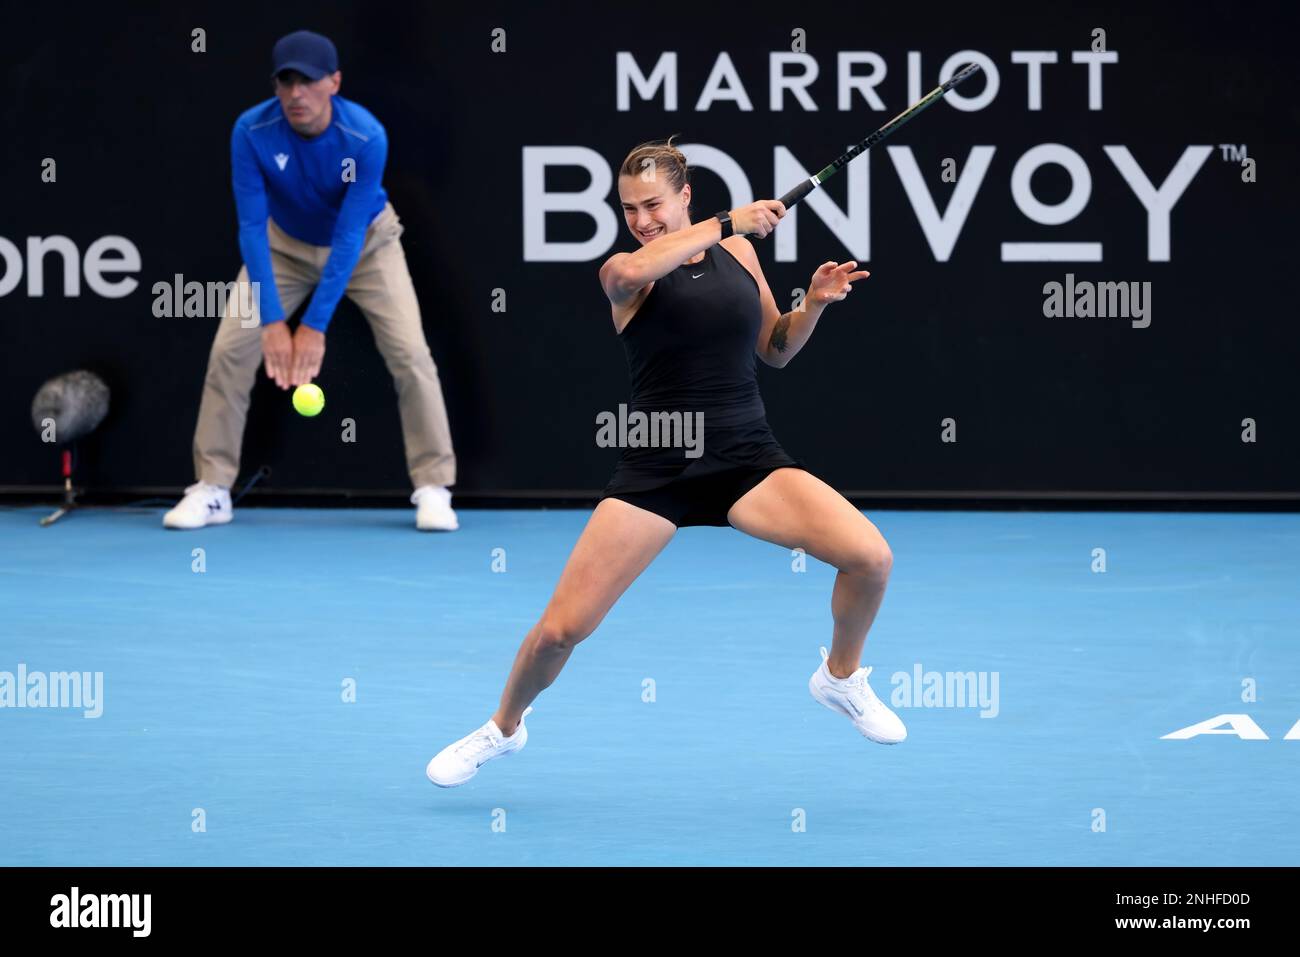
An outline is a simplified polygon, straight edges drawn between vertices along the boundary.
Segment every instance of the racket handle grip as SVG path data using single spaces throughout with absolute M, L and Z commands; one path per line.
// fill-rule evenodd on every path
M 803 181 L 798 185 L 780 198 L 780 202 L 788 209 L 797 203 L 814 188 L 814 184 L 811 178 Z
M 815 187 L 811 178 L 805 180 L 784 195 L 779 200 L 788 211 L 791 207 L 797 203 Z M 748 237 L 752 240 L 756 240 L 762 238 L 755 235 L 755 236 Z
M 809 178 L 804 181 L 781 197 L 781 204 L 789 211 L 790 207 L 798 202 L 815 189 L 813 179 Z M 758 235 L 751 235 L 750 239 L 763 239 Z

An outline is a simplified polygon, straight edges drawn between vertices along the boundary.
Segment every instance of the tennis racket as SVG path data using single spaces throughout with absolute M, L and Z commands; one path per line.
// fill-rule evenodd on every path
M 809 193 L 822 185 L 832 176 L 856 157 L 876 145 L 941 98 L 946 93 L 980 70 L 978 64 L 970 64 L 901 113 L 844 153 L 809 179 L 802 182 L 779 199 L 787 210 Z

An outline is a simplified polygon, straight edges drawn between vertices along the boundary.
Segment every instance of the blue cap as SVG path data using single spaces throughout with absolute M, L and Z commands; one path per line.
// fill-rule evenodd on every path
M 272 78 L 286 70 L 295 70 L 314 81 L 338 71 L 338 59 L 334 44 L 324 36 L 310 31 L 300 30 L 283 37 L 275 44 L 272 55 L 273 69 Z

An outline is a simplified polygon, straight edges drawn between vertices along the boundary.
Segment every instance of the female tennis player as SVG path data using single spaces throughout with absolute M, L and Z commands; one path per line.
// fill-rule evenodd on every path
M 783 367 L 805 346 L 827 305 L 844 300 L 868 271 L 856 271 L 856 263 L 825 262 L 814 272 L 802 307 L 783 314 L 776 304 L 747 235 L 767 237 L 787 211 L 779 200 L 762 200 L 692 224 L 686 158 L 669 140 L 638 145 L 621 164 L 618 187 L 627 225 L 642 248 L 610 257 L 598 273 L 632 374 L 631 411 L 703 414 L 703 453 L 688 458 L 681 447 L 625 448 L 603 496 L 570 555 L 550 602 L 521 645 L 496 713 L 486 724 L 442 750 L 427 766 L 428 779 L 442 788 L 463 785 L 486 762 L 522 749 L 528 740 L 524 720 L 534 699 L 554 682 L 577 644 L 593 632 L 620 596 L 662 550 L 680 526 L 731 526 L 752 536 L 812 555 L 838 569 L 831 599 L 834 626 L 832 646 L 808 683 L 814 699 L 849 718 L 864 737 L 880 743 L 898 743 L 907 736 L 902 720 L 876 697 L 867 680 L 872 668 L 859 666 L 862 647 L 882 600 L 893 556 L 878 528 L 838 493 L 784 452 L 768 426 L 757 383 L 756 356 L 772 367 Z

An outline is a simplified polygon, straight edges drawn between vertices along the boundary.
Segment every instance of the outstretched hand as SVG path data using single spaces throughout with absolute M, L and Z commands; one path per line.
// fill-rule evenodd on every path
M 870 275 L 869 271 L 855 271 L 857 264 L 855 260 L 840 264 L 833 261 L 828 261 L 820 266 L 813 275 L 806 299 L 816 305 L 823 306 L 833 302 L 843 301 L 852 289 L 852 283 L 866 278 Z
M 325 334 L 305 324 L 300 324 L 293 334 L 293 359 L 291 375 L 291 382 L 294 386 L 309 384 L 320 372 L 325 352 Z
M 288 389 L 293 355 L 293 339 L 285 321 L 278 321 L 273 323 L 263 325 L 261 329 L 261 342 L 267 375 L 280 389 Z

